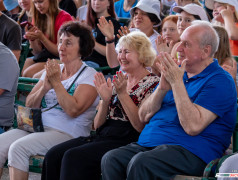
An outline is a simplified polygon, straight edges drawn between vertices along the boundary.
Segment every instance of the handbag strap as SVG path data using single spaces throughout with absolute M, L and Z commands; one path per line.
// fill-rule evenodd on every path
M 69 87 L 68 86 L 67 92 L 69 92 L 69 91 L 73 85 L 80 75 L 81 73 L 82 75 L 82 73 L 87 67 L 88 66 L 84 66 L 84 67 L 78 74 Z M 56 104 L 51 107 L 47 109 L 42 111 L 43 112 L 49 111 L 50 110 L 57 106 L 59 103 L 57 102 Z

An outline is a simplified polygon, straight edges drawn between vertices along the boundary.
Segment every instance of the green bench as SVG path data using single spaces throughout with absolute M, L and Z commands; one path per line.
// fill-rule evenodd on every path
M 19 77 L 18 84 L 17 93 L 15 97 L 15 104 L 19 104 L 24 106 L 25 105 L 25 101 L 26 97 L 30 92 L 34 86 L 39 80 L 40 79 L 27 78 Z M 35 156 L 30 157 L 29 164 L 29 170 L 30 172 L 41 173 L 42 166 L 44 158 L 44 156 L 37 155 Z M 17 122 L 15 118 L 13 125 L 14 128 L 18 127 L 17 126 Z

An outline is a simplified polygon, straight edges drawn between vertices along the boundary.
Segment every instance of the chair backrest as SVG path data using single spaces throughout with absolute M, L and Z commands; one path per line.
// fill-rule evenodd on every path
M 30 51 L 30 46 L 28 42 L 21 45 L 22 48 L 21 53 L 19 60 L 20 73 L 21 75 L 21 72 L 27 57 Z
M 34 86 L 39 80 L 40 79 L 27 78 L 23 77 L 19 77 L 18 81 L 17 92 L 15 96 L 15 104 L 25 106 L 26 98 L 29 93 L 30 93 Z M 16 115 L 15 115 L 13 123 L 13 128 L 17 128 L 17 122 Z
M 128 26 L 131 19 L 129 18 L 118 17 L 117 19 L 119 23 L 123 26 Z
M 238 56 L 233 56 L 233 57 L 238 63 Z
M 26 96 L 30 93 L 34 86 L 39 80 L 40 79 L 27 78 L 23 77 L 19 77 L 18 82 L 17 93 L 15 97 L 15 104 L 19 104 L 24 106 L 25 104 Z

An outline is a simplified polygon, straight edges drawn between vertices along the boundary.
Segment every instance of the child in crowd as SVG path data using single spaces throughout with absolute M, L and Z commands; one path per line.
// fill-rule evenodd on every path
M 173 8 L 173 11 L 179 14 L 178 15 L 177 27 L 179 35 L 181 36 L 185 29 L 191 25 L 192 21 L 196 20 L 200 20 L 209 21 L 205 10 L 200 6 L 192 3 L 193 4 L 188 4 L 185 6 L 177 6 Z M 171 54 L 173 58 L 178 59 L 180 58 L 177 55 L 177 48 L 180 43 L 176 43 L 173 47 Z
M 222 25 L 226 30 L 228 34 L 230 40 L 230 44 L 232 55 L 237 56 L 238 54 L 238 1 L 236 0 L 206 0 L 205 3 L 206 7 L 210 8 L 208 9 L 213 9 L 213 18 L 214 16 L 213 23 L 215 25 Z
M 87 24 L 92 27 L 94 36 L 96 41 L 93 53 L 88 57 L 83 60 L 90 66 L 95 68 L 99 67 L 108 66 L 106 56 L 106 44 L 105 37 L 98 27 L 97 25 L 99 22 L 99 18 L 103 16 L 104 17 L 105 17 L 107 21 L 111 21 L 114 27 L 115 36 L 120 28 L 120 24 L 119 23 L 116 19 L 116 15 L 114 9 L 114 4 L 113 0 L 88 0 Z M 116 36 L 115 38 L 112 42 L 114 43 L 115 42 L 116 44 L 117 40 L 118 40 Z

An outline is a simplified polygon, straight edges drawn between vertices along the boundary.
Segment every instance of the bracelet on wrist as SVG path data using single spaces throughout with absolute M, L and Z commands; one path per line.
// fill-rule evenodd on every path
M 105 41 L 107 44 L 114 43 L 115 42 L 115 38 L 112 38 L 114 39 L 107 41 L 109 40 L 105 40 Z
M 108 39 L 108 37 L 105 37 L 105 42 L 108 44 L 116 42 L 115 41 L 115 35 L 113 35 L 113 38 Z

